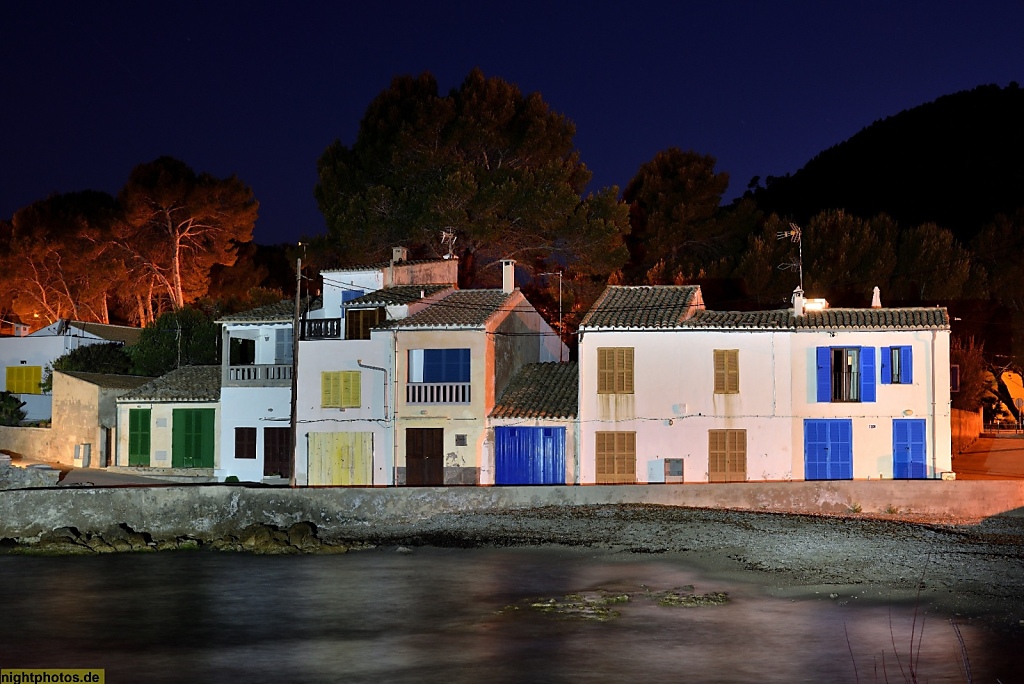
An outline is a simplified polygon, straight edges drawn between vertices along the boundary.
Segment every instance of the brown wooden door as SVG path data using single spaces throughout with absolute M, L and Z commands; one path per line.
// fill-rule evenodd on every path
M 412 486 L 439 486 L 444 484 L 443 453 L 443 442 L 444 430 L 440 428 L 407 428 L 406 433 L 406 484 Z
M 292 459 L 290 451 L 291 445 L 291 428 L 264 428 L 264 476 L 278 476 L 286 478 L 290 478 L 292 474 Z

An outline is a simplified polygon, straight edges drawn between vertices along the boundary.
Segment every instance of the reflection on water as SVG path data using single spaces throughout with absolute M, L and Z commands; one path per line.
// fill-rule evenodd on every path
M 700 574 L 671 557 L 615 555 L 569 549 L 417 549 L 410 555 L 381 550 L 334 556 L 273 557 L 197 552 L 52 558 L 0 556 L 0 580 L 5 588 L 0 633 L 0 668 L 105 668 L 109 682 L 423 682 L 618 681 L 773 682 L 911 682 L 911 650 L 918 682 L 965 682 L 960 644 L 947 618 L 866 596 L 794 600 L 772 597 L 763 588 Z M 497 614 L 502 607 L 530 597 L 555 596 L 598 587 L 627 591 L 662 590 L 693 584 L 698 593 L 728 591 L 732 600 L 722 607 L 664 608 L 649 600 L 616 606 L 622 617 L 605 623 L 560 620 L 531 611 Z M 1013 637 L 967 621 L 960 626 L 975 682 L 1024 681 L 1024 670 Z

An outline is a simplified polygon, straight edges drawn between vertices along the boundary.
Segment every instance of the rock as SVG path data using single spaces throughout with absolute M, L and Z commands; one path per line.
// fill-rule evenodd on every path
M 320 548 L 321 542 L 317 536 L 317 531 L 316 526 L 312 523 L 303 521 L 292 525 L 287 531 L 287 537 L 290 545 L 304 552 L 313 552 Z

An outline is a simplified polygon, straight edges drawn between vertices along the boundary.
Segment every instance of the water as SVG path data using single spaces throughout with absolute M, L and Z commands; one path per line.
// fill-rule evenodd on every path
M 707 682 L 912 682 L 910 651 L 914 650 L 916 682 L 967 682 L 958 638 L 947 618 L 875 595 L 829 597 L 825 592 L 794 599 L 773 595 L 770 587 L 702 574 L 675 557 L 602 553 L 591 550 L 545 548 L 541 549 L 417 549 L 409 555 L 376 549 L 337 556 L 272 557 L 206 552 L 59 557 L 0 556 L 0 582 L 4 587 L 0 625 L 0 668 L 106 668 L 108 682 Z M 533 597 L 555 597 L 592 588 L 663 590 L 693 584 L 697 593 L 728 591 L 731 601 L 722 607 L 667 608 L 642 598 L 617 606 L 622 616 L 609 622 L 564 621 L 527 609 L 501 613 L 501 609 Z M 996 631 L 989 623 L 958 618 L 974 682 L 1024 682 L 1020 632 Z

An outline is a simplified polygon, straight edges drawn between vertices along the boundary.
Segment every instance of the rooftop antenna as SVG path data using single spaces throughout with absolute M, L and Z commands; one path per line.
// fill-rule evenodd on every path
M 447 252 L 443 258 L 446 259 L 451 259 L 454 254 L 454 247 L 457 240 L 457 237 L 453 229 L 446 229 L 441 231 L 441 241 L 442 245 L 447 245 Z
M 794 223 L 789 224 L 789 230 L 777 232 L 776 239 L 782 239 L 789 238 L 791 242 L 798 244 L 798 259 L 796 263 L 790 262 L 780 265 L 779 268 L 783 270 L 788 270 L 797 269 L 799 272 L 799 287 L 803 290 L 802 250 L 802 229 Z

